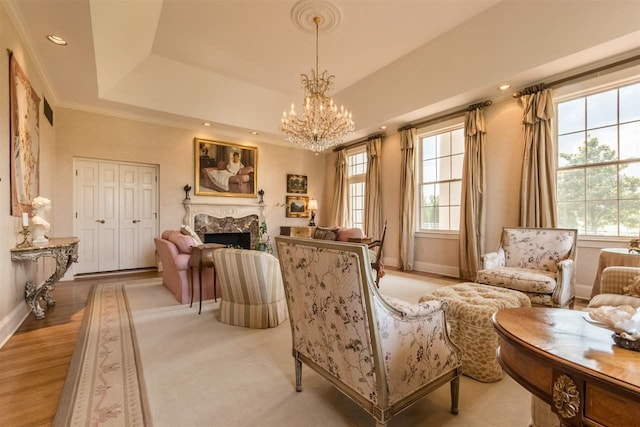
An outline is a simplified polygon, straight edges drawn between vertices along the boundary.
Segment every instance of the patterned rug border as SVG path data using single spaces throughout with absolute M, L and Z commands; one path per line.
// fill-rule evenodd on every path
M 135 280 L 124 282 L 105 282 L 92 285 L 84 312 L 74 351 L 52 426 L 57 427 L 76 425 L 108 425 L 151 426 L 150 418 L 142 373 L 131 311 L 126 295 L 126 286 L 130 285 L 159 284 L 161 278 Z

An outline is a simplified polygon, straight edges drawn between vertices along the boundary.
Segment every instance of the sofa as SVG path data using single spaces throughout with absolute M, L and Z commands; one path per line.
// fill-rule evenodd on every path
M 168 288 L 180 304 L 185 304 L 191 302 L 191 286 L 189 280 L 189 268 L 192 249 L 197 244 L 193 237 L 183 234 L 179 231 L 175 230 L 167 230 L 162 233 L 161 237 L 154 239 L 155 246 L 162 265 L 162 271 L 163 285 Z M 202 271 L 202 299 L 205 300 L 214 298 L 213 275 L 213 268 L 204 268 Z M 194 299 L 199 299 L 198 273 L 198 269 L 191 269 L 191 280 L 195 282 L 194 291 Z

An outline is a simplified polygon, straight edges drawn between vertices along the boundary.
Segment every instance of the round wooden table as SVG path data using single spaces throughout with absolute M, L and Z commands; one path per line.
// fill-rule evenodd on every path
M 593 325 L 585 321 L 586 312 L 563 309 L 534 307 L 501 310 L 494 315 L 493 322 L 499 337 L 498 360 L 506 372 L 525 388 L 550 405 L 553 412 L 557 414 L 562 425 L 571 426 L 625 426 L 640 425 L 640 352 L 624 349 L 614 345 L 611 331 Z

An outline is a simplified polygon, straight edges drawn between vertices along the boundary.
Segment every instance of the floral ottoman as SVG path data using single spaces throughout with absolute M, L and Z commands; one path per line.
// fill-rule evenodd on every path
M 450 336 L 452 340 L 461 350 L 463 374 L 483 382 L 494 382 L 502 379 L 502 370 L 497 360 L 496 353 L 498 345 L 498 338 L 492 323 L 492 315 L 503 308 L 531 307 L 530 299 L 523 293 L 518 291 L 473 283 L 462 283 L 443 287 L 421 297 L 419 303 L 431 300 L 443 300 L 448 302 L 448 307 L 446 315 Z

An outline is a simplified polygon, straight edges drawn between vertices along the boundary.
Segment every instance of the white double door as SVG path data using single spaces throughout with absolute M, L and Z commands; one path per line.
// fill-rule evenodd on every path
M 158 199 L 158 166 L 96 160 L 74 159 L 75 177 L 75 231 L 80 240 L 78 262 L 75 269 L 75 273 L 89 273 L 152 267 L 155 266 L 155 251 L 153 239 L 157 236 L 158 219 L 157 211 Z

